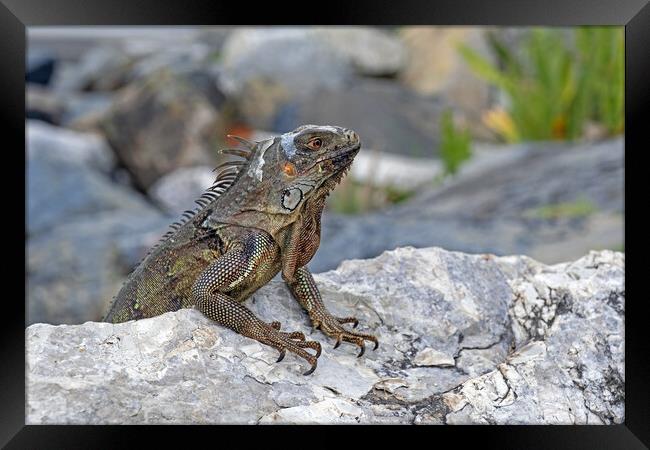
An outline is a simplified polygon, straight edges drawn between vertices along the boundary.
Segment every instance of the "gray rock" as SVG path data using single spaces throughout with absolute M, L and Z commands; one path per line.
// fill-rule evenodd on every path
M 64 108 L 63 102 L 49 89 L 39 84 L 30 83 L 26 85 L 26 115 L 27 119 L 37 119 L 52 124 L 59 124 Z
M 73 220 L 51 225 L 46 232 L 30 236 L 27 242 L 27 277 L 28 323 L 46 322 L 55 324 L 68 323 L 79 323 L 89 320 L 99 320 L 111 299 L 118 291 L 126 276 L 166 230 L 171 219 L 163 217 L 149 206 L 141 205 L 137 214 L 127 209 L 117 208 L 111 211 L 98 212 L 76 216 Z
M 353 70 L 348 61 L 308 31 L 301 28 L 240 29 L 232 34 L 224 45 L 222 57 L 218 65 L 218 78 L 221 89 L 236 102 L 239 113 L 248 124 L 256 128 L 271 130 L 277 128 L 273 122 L 279 111 L 295 100 L 303 97 L 320 88 L 341 89 L 353 75 Z M 311 77 L 310 73 L 319 73 Z
M 33 235 L 45 232 L 57 225 L 69 222 L 81 217 L 101 212 L 130 209 L 140 211 L 148 205 L 143 198 L 126 187 L 112 182 L 109 177 L 114 164 L 112 154 L 101 137 L 94 134 L 76 132 L 48 125 L 44 123 L 30 121 L 27 125 L 27 145 L 28 149 L 27 168 L 27 226 L 29 234 Z
M 77 125 L 82 124 L 98 118 L 107 112 L 111 105 L 115 94 L 99 91 L 93 92 L 86 92 L 66 94 L 64 109 L 61 120 L 62 125 L 72 128 L 82 128 Z
M 418 157 L 436 157 L 438 153 L 440 114 L 442 110 L 442 104 L 434 98 L 425 98 L 393 81 L 380 79 L 358 79 L 352 81 L 343 89 L 322 89 L 312 91 L 308 96 L 287 104 L 278 112 L 274 121 L 277 130 L 293 129 L 303 123 L 328 123 L 348 127 L 355 130 L 361 137 L 364 147 L 379 151 Z
M 170 213 L 175 214 L 198 207 L 194 202 L 201 196 L 203 192 L 213 184 L 216 176 L 212 167 L 208 166 L 198 166 L 178 169 L 164 176 L 155 182 L 149 190 L 149 195 Z
M 158 178 L 177 168 L 210 163 L 215 159 L 215 146 L 219 137 L 224 135 L 222 116 L 210 98 L 216 87 L 208 85 L 204 87 L 192 77 L 179 75 L 163 70 L 136 82 L 121 90 L 106 116 L 98 124 L 121 162 L 131 173 L 136 184 L 141 190 L 147 190 Z
M 370 27 L 356 27 L 347 26 L 343 27 L 317 27 L 308 29 L 317 39 L 321 40 L 349 61 L 359 74 L 370 76 L 393 76 L 400 72 L 406 65 L 407 53 L 402 41 L 391 31 Z
M 68 326 L 33 325 L 27 328 L 26 424 L 205 423 L 505 423 L 556 424 L 622 423 L 624 419 L 624 255 L 612 251 L 593 252 L 575 262 L 548 267 L 525 257 L 490 257 L 449 252 L 436 248 L 401 248 L 371 260 L 345 262 L 339 269 L 315 277 L 333 314 L 356 314 L 363 329 L 376 333 L 382 345 L 359 359 L 353 346 L 344 345 L 333 351 L 320 331 L 309 336 L 326 344 L 317 369 L 309 378 L 301 375 L 306 364 L 292 354 L 277 364 L 277 351 L 212 323 L 195 309 L 183 310 L 148 319 L 120 324 L 96 323 Z M 308 319 L 281 282 L 271 282 L 246 303 L 263 321 L 280 320 L 284 330 L 309 330 Z M 418 367 L 415 359 L 429 348 L 451 356 L 454 363 L 440 367 Z M 461 365 L 469 352 L 480 350 L 488 363 Z
M 110 91 L 122 87 L 128 80 L 128 74 L 133 61 L 118 45 L 98 45 L 87 50 L 82 56 L 78 62 L 69 62 L 62 66 L 62 70 L 56 72 L 53 81 L 53 89 L 65 92 L 101 90 L 99 91 Z
M 309 267 L 316 272 L 333 269 L 344 259 L 373 257 L 385 250 L 407 245 L 422 247 L 435 245 L 454 250 L 476 253 L 513 254 L 528 254 L 547 263 L 561 262 L 575 258 L 591 249 L 620 248 L 624 241 L 623 231 L 624 155 L 623 140 L 619 138 L 595 143 L 573 144 L 554 144 L 546 143 L 525 145 L 499 159 L 499 164 L 486 161 L 440 187 L 425 190 L 410 201 L 383 211 L 355 217 L 324 213 L 321 245 Z
M 74 131 L 61 127 L 53 126 L 40 121 L 28 120 L 26 124 L 27 150 L 28 159 L 37 159 L 49 156 L 71 164 L 81 164 L 108 174 L 115 166 L 115 158 L 102 136 L 95 133 L 85 133 Z

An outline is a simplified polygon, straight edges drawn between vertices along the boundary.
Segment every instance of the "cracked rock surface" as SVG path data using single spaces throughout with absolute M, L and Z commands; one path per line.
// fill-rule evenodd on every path
M 624 254 L 610 251 L 592 252 L 574 262 L 548 266 L 524 256 L 471 255 L 439 249 L 403 247 L 373 259 L 344 261 L 337 270 L 314 276 L 333 315 L 355 315 L 360 321 L 359 329 L 376 333 L 381 347 L 356 359 L 357 348 L 344 344 L 334 351 L 332 340 L 311 329 L 308 318 L 281 282 L 272 281 L 245 303 L 264 321 L 279 320 L 283 330 L 307 332 L 308 337 L 324 344 L 317 371 L 305 378 L 305 362 L 290 354 L 279 364 L 276 351 L 215 324 L 194 309 L 182 310 L 149 319 L 118 324 L 88 322 L 82 325 L 32 325 L 26 331 L 27 424 L 201 423 L 404 423 L 427 424 L 608 424 L 624 422 Z

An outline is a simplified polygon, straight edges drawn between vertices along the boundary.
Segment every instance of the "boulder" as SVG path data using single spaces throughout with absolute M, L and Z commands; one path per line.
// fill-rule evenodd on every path
M 26 83 L 36 84 L 45 86 L 49 84 L 58 63 L 57 55 L 53 52 L 44 47 L 40 47 L 36 45 L 30 48 L 27 55 L 25 79 Z
M 28 306 L 27 323 L 45 322 L 55 324 L 65 323 L 70 324 L 91 320 L 99 320 L 113 297 L 119 290 L 123 281 L 167 229 L 171 219 L 162 215 L 149 206 L 142 204 L 136 213 L 125 208 L 77 216 L 72 220 L 54 224 L 44 232 L 30 237 L 27 242 L 27 292 Z
M 198 205 L 194 203 L 204 192 L 208 188 L 214 183 L 216 175 L 213 168 L 209 166 L 196 166 L 194 167 L 180 168 L 164 176 L 154 183 L 149 190 L 149 195 L 160 205 L 171 214 L 178 214 L 186 210 L 195 209 Z
M 26 85 L 26 117 L 28 120 L 33 119 L 43 121 L 50 124 L 59 124 L 64 110 L 64 102 L 54 93 L 49 89 L 39 84 L 32 83 Z
M 434 248 L 401 248 L 374 259 L 346 261 L 337 270 L 315 276 L 327 305 L 335 315 L 357 315 L 361 330 L 376 334 L 381 346 L 357 359 L 355 346 L 344 344 L 332 350 L 332 341 L 316 330 L 307 336 L 324 344 L 318 367 L 312 375 L 304 377 L 305 362 L 289 352 L 283 361 L 276 364 L 277 351 L 214 323 L 192 308 L 147 319 L 117 324 L 90 322 L 79 325 L 32 324 L 26 331 L 26 424 L 344 423 L 565 424 L 619 424 L 624 422 L 624 254 L 610 251 L 593 252 L 573 262 L 548 267 L 524 256 L 467 255 Z M 309 331 L 307 316 L 282 283 L 273 281 L 256 293 L 246 305 L 264 321 L 280 320 L 283 330 Z
M 78 61 L 69 61 L 62 65 L 61 70 L 56 72 L 52 82 L 53 89 L 65 92 L 90 91 L 111 91 L 122 87 L 128 80 L 129 71 L 134 60 L 117 45 L 97 45 L 86 50 Z
M 302 99 L 286 103 L 277 113 L 274 120 L 275 130 L 283 132 L 306 123 L 325 123 L 347 127 L 355 130 L 361 137 L 364 148 L 371 148 L 380 152 L 385 152 L 416 157 L 436 157 L 438 153 L 440 116 L 443 104 L 434 98 L 425 98 L 391 80 L 379 79 L 357 79 L 349 82 L 344 89 L 322 89 L 313 91 Z
M 219 95 L 214 85 L 209 83 L 203 85 L 192 77 L 173 74 L 165 69 L 130 85 L 121 91 L 104 118 L 100 121 L 99 126 L 121 162 L 131 173 L 136 184 L 141 190 L 147 190 L 158 178 L 177 168 L 210 163 L 215 160 L 216 143 L 219 137 L 224 135 L 223 117 L 211 99 Z
M 62 125 L 69 128 L 83 130 L 83 125 L 92 122 L 93 125 L 109 110 L 114 98 L 114 93 L 98 91 L 86 92 L 69 93 L 64 96 L 64 109 L 61 120 Z M 92 130 L 93 126 L 86 126 L 85 130 Z
M 236 102 L 238 111 L 246 123 L 256 128 L 265 129 L 275 129 L 273 122 L 279 110 L 289 103 L 305 96 L 317 89 L 324 87 L 336 90 L 341 89 L 354 74 L 350 64 L 330 47 L 303 28 L 277 28 L 243 29 L 233 32 L 224 45 L 220 60 L 217 64 L 218 81 L 221 89 Z M 318 73 L 318 76 L 312 76 L 308 73 Z
M 324 42 L 349 61 L 353 66 L 358 74 L 366 76 L 394 76 L 405 68 L 407 57 L 407 52 L 402 41 L 396 33 L 389 29 L 383 29 L 372 27 L 345 26 L 337 27 L 316 27 L 307 31 Z
M 436 246 L 473 253 L 527 254 L 546 263 L 553 263 L 571 260 L 592 249 L 620 249 L 624 242 L 624 143 L 622 137 L 603 141 L 571 144 L 563 143 L 539 143 L 497 148 L 461 169 L 459 175 L 436 187 L 425 189 L 408 201 L 385 210 L 358 216 L 342 216 L 326 212 L 323 217 L 321 245 L 310 264 L 312 271 L 319 272 L 335 268 L 343 259 L 375 257 L 385 250 L 407 245 L 419 247 Z
M 27 121 L 27 198 L 27 227 L 30 235 L 44 232 L 56 225 L 72 221 L 81 216 L 120 209 L 138 211 L 147 206 L 145 200 L 127 187 L 113 182 L 110 177 L 115 163 L 113 156 L 102 137 L 92 133 L 81 133 L 49 125 L 39 121 Z

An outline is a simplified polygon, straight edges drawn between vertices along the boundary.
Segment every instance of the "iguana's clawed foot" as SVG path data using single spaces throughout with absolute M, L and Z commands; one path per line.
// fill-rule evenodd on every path
M 327 335 L 336 339 L 334 348 L 338 348 L 342 342 L 349 342 L 357 345 L 361 348 L 358 357 L 361 357 L 365 352 L 365 340 L 375 343 L 373 350 L 377 349 L 379 344 L 377 338 L 370 334 L 361 333 L 349 330 L 341 325 L 352 322 L 355 329 L 358 324 L 358 320 L 353 317 L 340 318 L 333 316 L 327 315 L 321 318 L 313 318 L 312 322 L 315 328 L 320 329 Z
M 286 332 L 280 331 L 281 326 L 280 322 L 275 321 L 269 324 L 264 323 L 260 328 L 252 337 L 262 343 L 270 346 L 278 350 L 280 353 L 277 363 L 284 359 L 287 350 L 305 359 L 310 363 L 311 367 L 304 375 L 309 375 L 316 369 L 317 363 L 317 359 L 321 354 L 321 344 L 316 341 L 307 341 L 302 332 Z M 315 356 L 303 349 L 307 348 L 317 351 Z

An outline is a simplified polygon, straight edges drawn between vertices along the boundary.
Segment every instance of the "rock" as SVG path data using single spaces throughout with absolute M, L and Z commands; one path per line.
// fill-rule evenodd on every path
M 361 329 L 377 334 L 381 346 L 358 359 L 354 347 L 346 344 L 333 351 L 320 331 L 309 336 L 325 344 L 317 369 L 309 378 L 302 375 L 306 363 L 292 354 L 276 364 L 277 351 L 216 325 L 193 308 L 124 324 L 95 323 L 55 326 L 38 323 L 27 328 L 26 424 L 207 423 L 432 423 L 555 424 L 624 423 L 624 255 L 610 251 L 593 252 L 572 263 L 546 266 L 524 256 L 490 257 L 449 252 L 436 248 L 401 248 L 371 260 L 346 261 L 336 270 L 315 277 L 333 314 L 358 316 Z M 263 321 L 280 320 L 284 330 L 308 330 L 308 319 L 282 283 L 272 281 L 246 303 Z M 490 354 L 493 363 L 471 374 L 458 367 L 460 359 L 476 348 Z M 434 355 L 432 349 L 451 356 L 455 363 L 439 367 L 418 367 L 416 355 Z
M 193 209 L 198 206 L 193 202 L 198 199 L 206 189 L 210 187 L 214 182 L 215 178 L 215 174 L 212 167 L 208 166 L 196 166 L 176 170 L 160 178 L 149 190 L 150 196 L 166 209 L 169 213 L 177 214 L 183 211 Z
M 59 124 L 64 107 L 63 102 L 49 89 L 43 87 L 38 84 L 28 84 L 26 88 L 26 118 L 39 120 L 52 124 Z
M 133 215 L 148 207 L 145 200 L 138 194 L 133 192 L 127 187 L 113 182 L 110 177 L 114 162 L 111 154 L 102 138 L 94 134 L 76 132 L 52 126 L 36 121 L 28 121 L 27 132 L 28 155 L 27 162 L 27 226 L 30 236 L 44 232 L 59 224 L 70 222 L 80 217 L 101 212 L 130 209 Z
M 324 86 L 337 87 L 349 74 L 351 69 L 360 75 L 379 76 L 391 76 L 396 74 L 404 67 L 406 60 L 406 51 L 400 40 L 391 32 L 369 27 L 258 27 L 256 28 L 240 28 L 234 31 L 228 36 L 223 45 L 221 60 L 224 69 L 222 82 L 226 91 L 230 93 L 240 93 L 249 78 L 262 75 L 286 86 L 298 89 Z M 309 76 L 305 73 L 319 73 L 318 77 Z
M 624 241 L 623 229 L 624 155 L 623 140 L 619 138 L 595 143 L 569 144 L 538 143 L 516 146 L 512 149 L 500 148 L 461 169 L 459 176 L 438 187 L 426 189 L 409 201 L 382 211 L 359 216 L 342 216 L 327 212 L 323 215 L 321 245 L 310 264 L 311 271 L 318 272 L 334 268 L 344 259 L 373 257 L 385 250 L 407 245 L 422 247 L 435 245 L 454 250 L 476 253 L 513 254 L 528 254 L 547 263 L 561 262 L 575 258 L 591 249 L 620 248 Z
M 27 228 L 30 235 L 41 233 L 61 224 L 89 214 L 120 209 L 139 211 L 147 206 L 145 201 L 137 194 L 126 187 L 113 183 L 106 172 L 113 163 L 103 141 L 96 135 L 83 134 L 50 126 L 39 122 L 29 122 L 27 131 L 28 144 L 27 173 Z
M 30 83 L 47 86 L 49 84 L 57 65 L 57 56 L 52 52 L 44 48 L 30 47 L 27 56 L 27 64 L 25 77 L 26 83 Z
M 146 190 L 159 178 L 177 168 L 211 163 L 215 158 L 217 138 L 224 135 L 222 116 L 210 100 L 210 93 L 205 91 L 191 78 L 172 74 L 167 71 L 160 71 L 147 78 L 130 85 L 121 91 L 108 112 L 99 125 L 121 162 L 131 173 L 136 184 L 141 190 Z
M 92 121 L 96 121 L 100 118 L 107 112 L 111 105 L 114 97 L 112 93 L 98 91 L 94 92 L 83 92 L 66 95 L 64 109 L 61 120 L 62 125 L 74 129 L 83 128 L 78 125 Z M 86 127 L 86 129 L 92 129 L 92 127 Z
M 30 237 L 27 243 L 27 273 L 28 323 L 45 322 L 55 324 L 66 323 L 70 324 L 100 319 L 109 302 L 118 291 L 125 278 L 167 229 L 171 219 L 162 216 L 149 206 L 141 205 L 136 214 L 126 208 L 80 215 L 51 225 L 46 231 Z
M 117 291 L 124 277 L 163 233 L 172 219 L 163 216 L 140 194 L 113 179 L 115 161 L 104 140 L 98 134 L 80 133 L 34 121 L 27 121 L 27 234 L 28 322 L 71 323 L 99 319 L 104 299 L 109 300 Z
M 413 361 L 415 365 L 420 366 L 438 366 L 442 367 L 449 366 L 454 366 L 455 362 L 454 358 L 450 355 L 443 353 L 431 348 L 426 348 L 416 354 Z
M 206 65 L 207 62 L 214 50 L 209 46 L 203 43 L 194 41 L 177 45 L 168 45 L 163 48 L 158 49 L 143 57 L 134 63 L 129 77 L 133 80 L 147 77 L 162 69 L 166 69 L 175 74 L 184 74 L 192 72 Z
M 364 147 L 378 151 L 417 157 L 436 157 L 438 152 L 441 103 L 435 99 L 424 98 L 390 80 L 374 79 L 360 79 L 349 83 L 344 89 L 325 89 L 313 91 L 305 98 L 290 104 L 278 112 L 274 121 L 276 130 L 292 129 L 304 123 L 329 123 L 354 129 L 361 137 Z
M 87 91 L 111 91 L 122 87 L 128 80 L 128 74 L 133 61 L 118 45 L 99 45 L 90 48 L 84 53 L 78 62 L 69 62 L 63 66 L 65 69 L 57 72 L 52 84 L 55 90 L 66 92 Z
M 224 45 L 219 65 L 218 78 L 221 89 L 237 103 L 239 113 L 250 126 L 262 129 L 277 129 L 273 122 L 278 112 L 288 104 L 320 88 L 325 87 L 339 91 L 353 75 L 353 70 L 347 60 L 304 28 L 288 28 L 274 27 L 270 28 L 243 29 L 233 32 Z M 308 73 L 318 73 L 318 76 L 312 76 Z
M 349 61 L 359 74 L 369 76 L 393 76 L 399 73 L 405 66 L 407 58 L 407 52 L 401 40 L 393 32 L 370 27 L 317 27 L 306 30 L 318 39 L 324 42 Z

